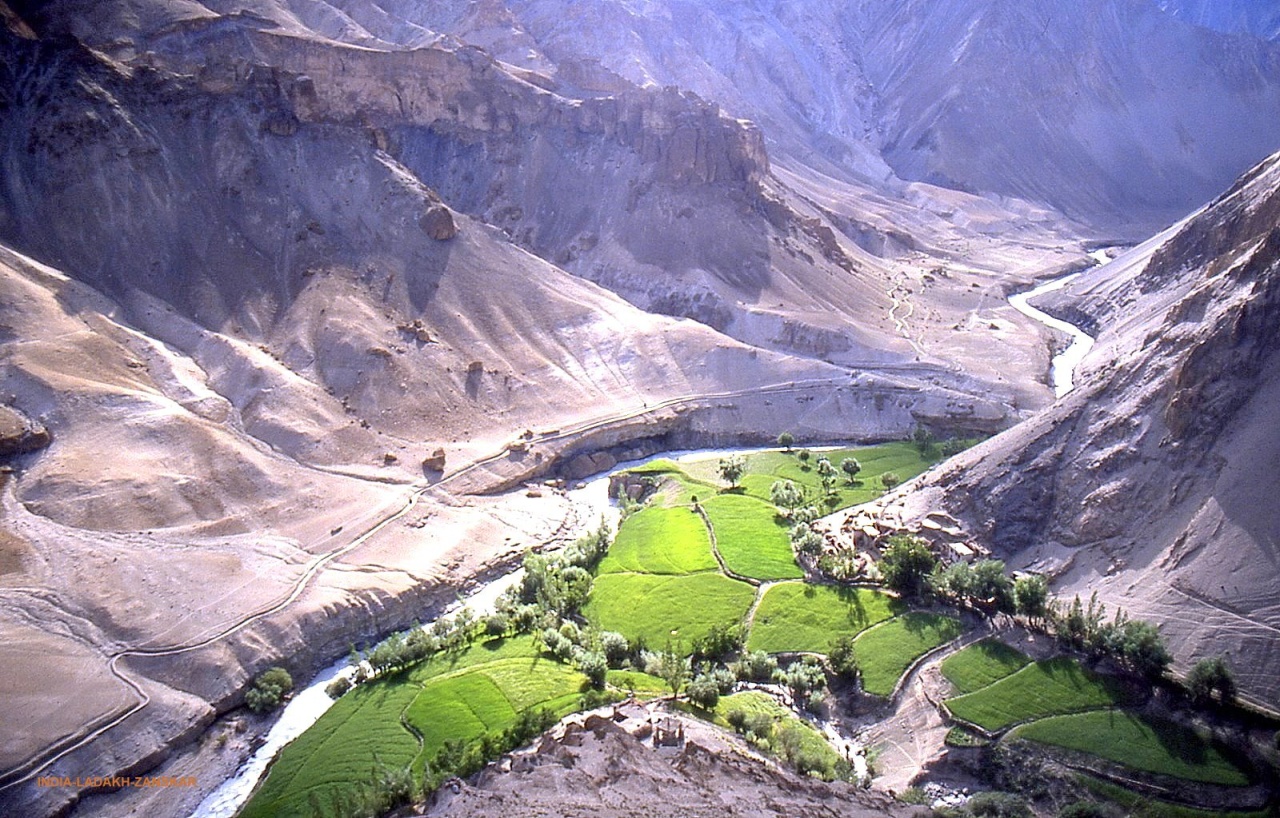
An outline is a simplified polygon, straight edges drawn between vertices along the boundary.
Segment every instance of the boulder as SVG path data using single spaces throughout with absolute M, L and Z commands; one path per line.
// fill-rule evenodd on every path
M 437 204 L 430 207 L 419 219 L 419 225 L 431 238 L 440 241 L 445 241 L 453 238 L 457 233 L 457 227 L 451 212 L 444 204 Z
M 424 458 L 422 465 L 425 472 L 443 472 L 446 461 L 446 455 L 443 448 L 437 448 L 428 457 Z

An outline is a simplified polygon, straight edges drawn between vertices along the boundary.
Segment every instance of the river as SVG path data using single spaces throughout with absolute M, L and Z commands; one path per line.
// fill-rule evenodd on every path
M 1061 289 L 1079 277 L 1082 273 L 1074 273 L 1045 283 L 1029 291 L 1012 295 L 1008 300 L 1011 306 L 1026 316 L 1070 337 L 1071 341 L 1067 348 L 1051 359 L 1050 378 L 1056 397 L 1061 398 L 1073 389 L 1075 370 L 1094 345 L 1095 339 L 1073 324 L 1056 318 L 1032 306 L 1027 302 L 1041 295 Z M 1091 256 L 1102 265 L 1109 260 L 1100 250 Z

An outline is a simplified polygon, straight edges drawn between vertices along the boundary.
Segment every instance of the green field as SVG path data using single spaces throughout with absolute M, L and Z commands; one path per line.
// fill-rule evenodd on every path
M 472 739 L 484 732 L 506 729 L 523 710 L 545 706 L 565 714 L 576 708 L 585 676 L 548 658 L 536 658 L 531 637 L 478 643 L 451 657 L 436 657 L 408 671 L 361 685 L 342 697 L 311 727 L 282 751 L 262 784 L 242 813 L 242 818 L 282 818 L 317 815 L 317 806 L 328 809 L 333 791 L 350 792 L 374 779 L 377 766 L 400 770 L 412 766 L 419 774 L 423 763 L 446 739 Z M 423 737 L 422 744 L 401 722 L 413 724 Z
M 909 612 L 866 631 L 855 638 L 855 650 L 862 676 L 863 688 L 866 692 L 883 696 L 890 695 L 902 675 L 916 659 L 933 649 L 960 636 L 963 631 L 960 621 L 953 617 L 921 612 Z
M 709 499 L 702 505 L 715 531 L 717 547 L 728 568 L 739 575 L 761 580 L 773 580 L 799 578 L 803 575 L 795 560 L 786 524 L 778 520 L 774 506 L 749 496 L 730 494 L 723 494 Z
M 1018 723 L 1045 717 L 1125 704 L 1131 700 L 1124 685 L 1115 678 L 1100 676 L 1082 667 L 1074 659 L 1059 657 L 1028 665 L 1019 671 L 976 692 L 950 699 L 946 703 L 953 715 L 990 731 L 998 731 Z
M 852 589 L 792 582 L 785 582 L 769 588 L 757 609 L 747 643 L 748 650 L 762 650 L 769 653 L 792 652 L 826 653 L 834 640 L 843 635 L 855 635 L 870 626 L 888 619 L 898 613 L 903 606 L 897 599 L 877 590 L 860 588 Z
M 894 442 L 867 447 L 847 448 L 823 452 L 814 451 L 806 469 L 795 452 L 767 451 L 746 454 L 747 469 L 741 484 L 746 494 L 769 503 L 772 484 L 778 479 L 789 479 L 810 490 L 813 498 L 818 499 L 820 483 L 814 464 L 819 456 L 826 456 L 837 469 L 845 457 L 855 457 L 862 467 L 855 484 L 850 486 L 842 472 L 838 473 L 837 494 L 830 508 L 834 510 L 870 501 L 884 493 L 878 477 L 891 470 L 905 481 L 925 471 L 932 463 L 922 458 L 913 443 Z M 724 483 L 718 475 L 718 458 L 685 463 L 683 467 L 689 476 L 701 481 L 723 487 Z
M 670 689 L 664 679 L 634 670 L 608 670 L 606 678 L 607 684 L 620 692 L 629 693 L 634 692 L 640 698 L 670 695 Z
M 519 713 L 536 706 L 545 706 L 557 711 L 577 703 L 585 677 L 574 669 L 549 658 L 507 658 L 431 679 L 404 713 L 405 721 L 422 735 L 426 759 L 432 757 L 445 741 L 453 739 L 471 740 L 487 732 L 501 731 L 513 723 Z
M 988 638 L 980 641 L 946 658 L 941 664 L 941 673 L 948 679 L 959 694 L 974 692 L 1014 673 L 1030 663 L 1030 658 L 995 638 Z
M 621 526 L 615 540 L 599 567 L 599 573 L 635 573 L 677 575 L 716 570 L 718 566 L 711 549 L 710 537 L 702 519 L 689 508 L 652 505 L 629 516 Z
M 1165 775 L 1191 781 L 1230 786 L 1248 786 L 1249 778 L 1208 740 L 1189 728 L 1170 722 L 1151 719 L 1125 711 L 1104 710 L 1085 713 L 1050 717 L 1018 727 L 1011 735 L 1021 738 L 1091 754 L 1136 770 Z
M 666 576 L 647 574 L 605 574 L 596 578 L 590 601 L 582 611 L 587 620 L 601 629 L 620 633 L 633 641 L 638 637 L 645 639 L 652 649 L 661 649 L 668 640 L 679 640 L 688 650 L 694 640 L 702 637 L 715 624 L 731 625 L 741 621 L 754 601 L 755 587 L 729 578 L 717 572 L 682 576 Z

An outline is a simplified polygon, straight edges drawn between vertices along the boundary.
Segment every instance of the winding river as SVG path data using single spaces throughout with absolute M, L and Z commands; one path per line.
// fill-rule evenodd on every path
M 1063 288 L 1079 277 L 1082 273 L 1074 273 L 1045 283 L 1029 291 L 1012 295 L 1008 300 L 1011 306 L 1026 316 L 1070 337 L 1071 341 L 1067 348 L 1054 357 L 1051 362 L 1050 377 L 1056 398 L 1061 398 L 1074 388 L 1074 376 L 1075 370 L 1094 345 L 1095 339 L 1073 324 L 1056 318 L 1032 306 L 1028 302 L 1037 297 Z M 1104 264 L 1109 260 L 1100 250 L 1092 254 L 1095 261 Z
M 333 679 L 350 671 L 345 658 L 316 675 L 307 686 L 294 695 L 268 733 L 264 742 L 235 773 L 201 802 L 189 818 L 232 818 L 248 799 L 277 753 L 317 721 L 334 704 L 324 689 Z M 1094 339 L 1078 327 L 1035 308 L 1027 302 L 1046 293 L 1062 289 L 1081 274 L 1076 273 L 1050 281 L 1031 290 L 1011 296 L 1008 301 L 1019 312 L 1072 338 L 1070 345 L 1051 360 L 1051 379 L 1057 398 L 1067 394 L 1074 386 L 1074 370 L 1094 345 Z M 567 495 L 584 509 L 577 519 L 593 522 L 603 516 L 616 528 L 619 511 L 607 497 L 608 475 L 601 475 Z M 502 592 L 519 580 L 521 571 L 515 571 L 486 585 L 448 610 L 446 615 L 465 605 L 480 615 L 489 612 Z M 668 457 L 690 456 L 715 457 L 718 452 L 671 452 Z M 1106 263 L 1107 258 L 1099 252 L 1093 255 L 1098 264 Z M 636 463 L 619 464 L 615 471 L 633 467 Z M 822 724 L 823 732 L 834 733 L 830 725 Z

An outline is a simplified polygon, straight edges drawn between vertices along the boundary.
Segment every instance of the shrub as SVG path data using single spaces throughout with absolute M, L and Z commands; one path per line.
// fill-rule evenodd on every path
M 495 612 L 487 617 L 485 623 L 485 629 L 487 634 L 491 636 L 502 636 L 506 634 L 510 627 L 510 620 L 507 615 L 499 612 Z
M 855 640 L 853 635 L 845 635 L 840 637 L 832 644 L 828 656 L 833 672 L 839 676 L 849 681 L 856 681 L 859 673 L 859 668 L 855 650 Z
M 332 699 L 336 700 L 340 698 L 352 688 L 352 684 L 349 678 L 344 675 L 340 675 L 330 682 L 325 689 L 327 695 Z
M 1104 804 L 1088 801 L 1078 801 L 1064 807 L 1058 814 L 1058 818 L 1124 818 L 1124 812 L 1116 806 L 1109 804 Z
M 771 680 L 777 668 L 777 660 L 763 651 L 755 651 L 746 655 L 738 662 L 734 664 L 733 669 L 739 679 L 744 681 L 767 682 Z
M 899 476 L 893 472 L 886 472 L 881 475 L 880 480 L 883 486 L 887 490 L 891 490 L 895 487 L 900 484 L 901 480 Z

